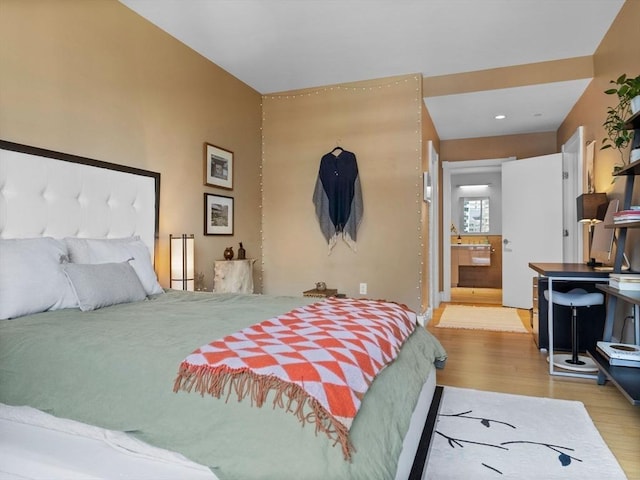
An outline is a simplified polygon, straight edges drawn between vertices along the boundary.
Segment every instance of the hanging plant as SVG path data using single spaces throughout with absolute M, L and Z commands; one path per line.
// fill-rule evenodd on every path
M 608 135 L 603 140 L 601 150 L 614 148 L 619 151 L 621 158 L 621 164 L 615 165 L 613 171 L 614 174 L 621 169 L 627 164 L 624 154 L 625 150 L 633 140 L 634 136 L 634 130 L 626 128 L 626 123 L 632 115 L 631 106 L 631 101 L 640 94 L 640 76 L 633 78 L 627 77 L 626 73 L 614 80 L 609 81 L 617 87 L 606 90 L 604 93 L 608 95 L 616 95 L 618 100 L 617 105 L 607 108 L 607 116 L 603 125 Z

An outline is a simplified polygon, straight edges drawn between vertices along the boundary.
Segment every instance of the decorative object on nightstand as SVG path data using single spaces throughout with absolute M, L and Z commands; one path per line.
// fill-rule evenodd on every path
M 195 242 L 193 234 L 182 234 L 180 235 L 170 235 L 170 287 L 173 289 L 194 291 L 194 272 L 194 258 Z
M 247 259 L 239 260 L 225 260 L 215 261 L 214 266 L 214 286 L 213 291 L 216 293 L 253 293 L 254 286 L 253 279 L 253 265 L 256 259 Z
M 242 260 L 246 259 L 246 251 L 243 246 L 242 242 L 239 242 L 238 256 L 238 260 Z
M 326 291 L 327 287 L 325 282 L 317 282 L 316 285 L 316 290 L 321 292 Z
M 224 256 L 225 260 L 232 260 L 234 256 L 233 248 L 231 247 L 227 247 L 224 251 Z
M 196 271 L 195 278 L 195 291 L 206 291 L 204 277 L 204 273 L 197 273 Z
M 322 298 L 335 297 L 339 296 L 337 289 L 333 289 L 327 288 L 323 281 L 318 283 L 324 284 L 324 289 L 318 289 L 316 283 L 316 288 L 304 291 L 303 294 L 304 297 L 311 297 Z

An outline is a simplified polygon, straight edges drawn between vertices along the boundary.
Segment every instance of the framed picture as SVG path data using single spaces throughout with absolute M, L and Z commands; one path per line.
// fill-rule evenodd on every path
M 204 193 L 204 235 L 232 235 L 234 223 L 234 199 L 231 197 Z
M 233 152 L 221 148 L 207 143 L 205 143 L 204 165 L 205 185 L 223 188 L 233 190 Z

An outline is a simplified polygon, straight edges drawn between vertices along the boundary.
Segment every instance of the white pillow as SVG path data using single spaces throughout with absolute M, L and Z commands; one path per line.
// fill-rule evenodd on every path
M 77 303 L 70 286 L 61 268 L 61 261 L 65 261 L 68 253 L 64 243 L 49 237 L 24 239 L 0 239 L 0 319 L 13 318 L 29 314 L 52 310 L 77 307 Z
M 63 265 L 62 269 L 68 278 L 77 300 L 80 310 L 88 311 L 116 304 L 146 300 L 146 293 L 135 271 L 127 261 L 121 263 L 85 264 L 67 263 Z
M 69 251 L 70 259 L 72 263 L 92 264 L 125 262 L 132 259 L 131 264 L 144 288 L 148 296 L 164 292 L 158 281 L 151 262 L 151 258 L 149 250 L 139 237 L 132 237 L 113 239 L 89 239 L 70 237 L 64 239 Z

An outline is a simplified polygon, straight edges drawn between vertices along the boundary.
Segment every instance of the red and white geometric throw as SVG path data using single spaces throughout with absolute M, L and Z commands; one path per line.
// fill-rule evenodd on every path
M 330 299 L 295 309 L 289 312 L 254 325 L 198 348 L 181 363 L 173 391 L 194 389 L 202 394 L 208 393 L 218 398 L 236 392 L 239 401 L 248 396 L 256 406 L 261 407 L 270 391 L 274 393 L 273 404 L 292 412 L 304 423 L 310 421 L 315 423 L 317 431 L 324 432 L 342 446 L 345 458 L 349 460 L 353 448 L 347 435 L 365 394 L 378 373 L 395 359 L 404 342 L 415 329 L 416 314 L 405 306 L 389 302 L 359 299 Z

